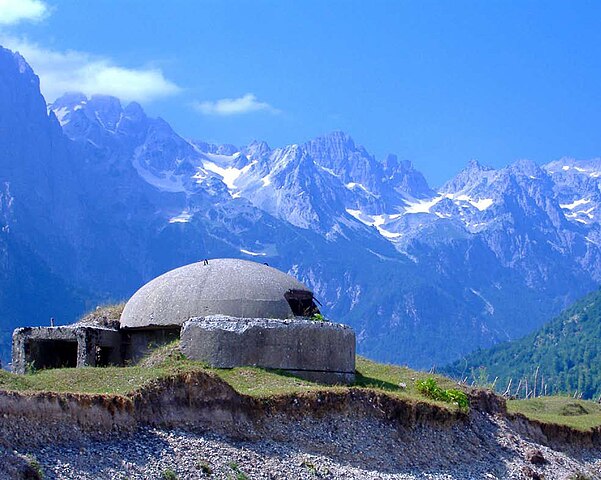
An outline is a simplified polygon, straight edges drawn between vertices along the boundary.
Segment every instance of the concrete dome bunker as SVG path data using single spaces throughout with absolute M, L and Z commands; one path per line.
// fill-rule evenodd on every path
M 310 290 L 295 278 L 267 265 L 245 260 L 231 259 L 213 259 L 184 266 L 170 271 L 150 281 L 137 291 L 126 304 L 120 320 L 121 328 L 150 328 L 180 326 L 193 317 L 216 315 L 251 318 L 280 318 L 309 317 L 319 312 Z
M 127 340 L 128 357 L 135 361 L 147 351 L 149 345 L 161 343 L 181 336 L 180 349 L 189 359 L 205 361 L 214 367 L 227 368 L 242 366 L 254 366 L 285 370 L 305 378 L 326 383 L 348 383 L 354 381 L 355 363 L 355 334 L 351 328 L 341 324 L 311 320 L 312 315 L 320 313 L 311 291 L 295 278 L 276 269 L 260 263 L 235 259 L 214 259 L 184 266 L 161 275 L 140 288 L 127 303 L 121 316 L 121 330 Z

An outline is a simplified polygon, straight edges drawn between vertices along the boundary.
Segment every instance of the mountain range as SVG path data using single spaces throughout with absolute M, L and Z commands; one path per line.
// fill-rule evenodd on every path
M 524 159 L 501 169 L 488 168 L 474 161 L 440 188 L 432 188 L 411 163 L 392 154 L 378 160 L 344 132 L 334 132 L 303 143 L 274 148 L 259 140 L 245 146 L 219 145 L 181 137 L 161 118 L 149 118 L 138 103 L 123 104 L 114 97 L 68 93 L 48 106 L 39 89 L 39 80 L 21 55 L 0 48 L 0 305 L 1 357 L 8 359 L 10 331 L 18 325 L 46 324 L 51 316 L 63 324 L 101 303 L 126 299 L 145 282 L 170 269 L 202 258 L 239 257 L 268 263 L 298 277 L 313 289 L 328 318 L 353 325 L 357 333 L 358 351 L 373 358 L 423 368 L 446 364 L 473 350 L 526 335 L 582 295 L 596 288 L 601 279 L 600 159 L 583 161 L 565 158 L 540 166 Z

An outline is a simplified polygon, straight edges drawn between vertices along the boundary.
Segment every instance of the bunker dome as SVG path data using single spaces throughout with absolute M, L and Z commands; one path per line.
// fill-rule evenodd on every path
M 310 317 L 319 312 L 310 290 L 295 278 L 267 265 L 240 259 L 214 259 L 184 266 L 168 272 L 152 280 L 135 293 L 127 303 L 120 319 L 121 328 L 129 329 L 180 326 L 193 317 L 200 317 L 219 314 L 233 317 L 250 318 L 274 318 L 285 319 L 299 316 Z

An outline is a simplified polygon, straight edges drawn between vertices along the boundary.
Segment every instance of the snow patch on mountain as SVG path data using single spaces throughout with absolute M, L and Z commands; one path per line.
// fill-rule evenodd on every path
M 186 192 L 186 189 L 184 185 L 184 179 L 182 175 L 178 175 L 173 171 L 160 172 L 156 174 L 144 167 L 137 156 L 134 156 L 132 164 L 138 173 L 145 181 L 159 190 L 165 192 L 175 193 Z
M 408 201 L 405 209 L 405 213 L 413 214 L 414 213 L 435 213 L 440 217 L 447 216 L 436 212 L 431 212 L 431 209 L 442 200 L 446 198 L 453 200 L 458 206 L 462 206 L 466 202 L 480 211 L 484 211 L 494 204 L 493 198 L 480 198 L 476 200 L 465 194 L 459 195 L 444 193 L 433 198 L 416 202 L 412 202 Z
M 191 219 L 193 215 L 192 214 L 189 210 L 184 210 L 179 214 L 169 219 L 169 223 L 188 223 Z
M 396 214 L 368 215 L 358 210 L 346 209 L 346 212 L 367 226 L 375 227 L 382 236 L 388 239 L 396 239 L 402 236 L 402 233 L 388 231 L 383 226 L 389 221 L 399 218 L 402 214 Z
M 247 255 L 255 257 L 262 256 L 266 256 L 267 254 L 263 252 L 255 252 L 245 249 L 239 249 L 240 252 Z
M 210 161 L 206 161 L 202 164 L 206 170 L 213 172 L 220 176 L 222 180 L 226 185 L 231 192 L 236 190 L 235 180 L 242 174 L 242 169 L 238 169 L 234 167 L 230 166 L 226 167 L 221 167 L 214 163 Z
M 488 199 L 468 200 L 470 204 L 477 208 L 478 210 L 483 211 L 487 209 L 491 206 L 492 206 L 494 202 L 493 199 Z
M 495 310 L 494 307 L 491 302 L 486 299 L 481 293 L 481 292 L 474 289 L 475 288 L 470 288 L 470 291 L 476 296 L 484 303 L 485 307 L 485 311 L 490 315 L 494 315 Z
M 578 199 L 568 204 L 560 204 L 560 208 L 565 209 L 572 210 L 581 205 L 588 204 L 592 200 L 588 199 Z
M 70 112 L 68 108 L 66 107 L 62 107 L 55 110 L 54 109 L 54 114 L 55 114 L 61 126 L 65 124 L 65 119 L 69 113 Z
M 359 183 L 354 182 L 350 182 L 346 184 L 345 185 L 346 188 L 352 191 L 358 188 L 364 192 L 368 195 L 374 197 L 379 196 L 370 191 L 363 185 Z
M 430 209 L 445 197 L 441 195 L 432 199 L 426 200 L 421 200 L 415 203 L 407 202 L 407 206 L 405 209 L 405 213 L 411 214 L 418 213 L 430 213 Z

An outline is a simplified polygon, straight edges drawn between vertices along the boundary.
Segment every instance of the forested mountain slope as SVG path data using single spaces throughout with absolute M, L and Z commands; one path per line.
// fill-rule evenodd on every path
M 503 343 L 486 350 L 479 350 L 456 362 L 445 371 L 458 377 L 481 378 L 486 375 L 490 381 L 497 379 L 497 389 L 504 390 L 511 378 L 513 386 L 511 391 L 515 392 L 521 380 L 523 385 L 517 395 L 525 396 L 527 381 L 530 394 L 541 394 L 564 393 L 577 394 L 589 399 L 598 399 L 601 393 L 601 290 L 597 290 L 581 299 L 564 311 L 556 318 L 535 332 L 515 341 Z

